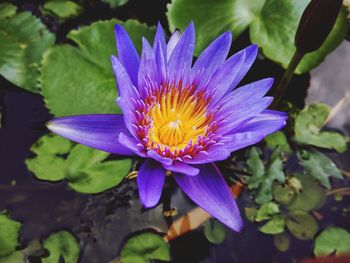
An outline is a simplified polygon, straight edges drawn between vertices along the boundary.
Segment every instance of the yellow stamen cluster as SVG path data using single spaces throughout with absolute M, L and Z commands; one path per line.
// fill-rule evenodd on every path
M 198 140 L 198 136 L 202 136 L 206 135 L 208 125 L 211 119 L 210 115 L 207 114 L 206 107 L 208 101 L 202 93 L 195 91 L 195 87 L 191 86 L 183 88 L 174 88 L 161 90 L 155 94 L 155 98 L 149 110 L 148 114 L 152 122 L 152 126 L 149 130 L 148 135 L 150 149 L 159 144 L 162 148 L 168 147 L 172 152 L 183 149 L 187 146 L 191 140 L 194 145 Z

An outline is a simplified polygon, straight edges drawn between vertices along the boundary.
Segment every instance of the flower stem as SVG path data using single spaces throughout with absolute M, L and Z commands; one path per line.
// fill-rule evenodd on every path
M 271 106 L 274 109 L 278 107 L 281 100 L 284 95 L 285 92 L 294 73 L 296 68 L 305 54 L 305 53 L 296 50 L 289 64 L 287 69 L 284 74 L 278 85 L 274 90 L 273 94 L 274 100 Z

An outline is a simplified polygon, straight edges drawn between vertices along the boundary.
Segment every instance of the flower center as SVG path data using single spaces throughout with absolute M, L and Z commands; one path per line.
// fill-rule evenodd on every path
M 206 113 L 206 106 L 208 101 L 205 97 L 204 94 L 196 91 L 194 86 L 180 87 L 171 87 L 167 86 L 153 94 L 153 98 L 148 113 L 149 118 L 152 123 L 148 132 L 148 139 L 149 137 L 148 147 L 153 148 L 160 147 L 161 150 L 168 148 L 171 152 L 178 151 L 185 148 L 189 143 L 193 144 L 197 143 L 200 137 L 206 135 L 211 116 Z

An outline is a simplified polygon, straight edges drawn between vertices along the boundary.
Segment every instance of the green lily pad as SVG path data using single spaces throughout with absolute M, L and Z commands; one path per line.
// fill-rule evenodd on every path
M 41 138 L 31 147 L 31 151 L 36 154 L 36 157 L 32 159 L 27 159 L 25 162 L 28 169 L 34 173 L 36 177 L 42 180 L 55 181 L 63 180 L 66 176 L 66 162 L 63 156 L 69 153 L 74 144 L 68 140 L 58 136 L 47 135 Z
M 301 192 L 297 194 L 293 202 L 287 206 L 289 210 L 298 210 L 311 211 L 320 208 L 324 204 L 326 197 L 325 192 L 313 178 L 307 175 L 298 174 L 294 176 L 301 184 L 302 186 Z
M 25 12 L 6 18 L 0 19 L 0 74 L 9 81 L 18 86 L 32 92 L 38 92 L 39 88 L 38 83 L 40 63 L 44 53 L 48 48 L 54 44 L 55 40 L 55 36 L 49 32 L 43 23 L 29 12 Z
M 127 240 L 123 247 L 121 251 L 121 259 L 123 263 L 147 263 L 153 260 L 170 261 L 170 249 L 169 244 L 165 242 L 165 241 L 160 235 L 149 232 L 145 232 L 147 233 L 142 233 L 132 237 Z
M 347 148 L 347 142 L 346 137 L 340 134 L 335 132 L 321 131 L 321 130 L 325 123 L 330 112 L 329 106 L 319 103 L 310 105 L 301 110 L 295 119 L 295 138 L 298 142 L 302 144 L 311 145 L 323 148 L 330 149 L 334 149 L 339 152 L 344 152 Z
M 284 232 L 285 222 L 283 215 L 278 214 L 274 216 L 268 222 L 259 228 L 259 231 L 263 233 L 268 234 L 274 235 L 279 234 Z
M 330 186 L 329 177 L 332 176 L 339 179 L 343 178 L 342 174 L 332 160 L 322 153 L 315 150 L 308 151 L 302 150 L 297 153 L 300 164 L 304 167 L 305 173 L 313 177 L 317 180 L 324 186 L 330 190 Z
M 73 1 L 65 0 L 50 0 L 43 5 L 44 9 L 52 13 L 58 17 L 63 19 L 70 18 L 76 16 L 80 13 L 82 9 L 80 5 Z
M 283 168 L 283 163 L 280 158 L 278 150 L 275 150 L 271 156 L 269 161 L 265 169 L 264 165 L 260 158 L 259 154 L 256 148 L 254 146 L 249 153 L 249 158 L 247 161 L 247 163 L 249 170 L 253 175 L 247 179 L 248 188 L 252 190 L 256 190 L 256 194 L 254 196 L 256 203 L 261 204 L 271 201 L 273 197 L 272 194 L 272 186 L 275 181 L 282 183 L 284 183 L 285 179 Z
M 42 263 L 58 263 L 60 258 L 62 257 L 65 263 L 77 263 L 79 258 L 80 248 L 78 241 L 72 234 L 67 231 L 61 231 L 50 235 L 43 243 L 44 248 L 48 250 L 50 254 L 47 258 L 42 258 Z
M 226 31 L 231 31 L 234 38 L 237 38 L 249 25 L 260 11 L 264 3 L 264 0 L 223 0 L 215 1 L 215 5 L 211 0 L 193 0 L 189 1 L 185 0 L 172 0 L 172 3 L 168 5 L 168 10 L 167 14 L 170 30 L 173 31 L 177 28 L 183 31 L 189 23 L 190 21 L 194 21 L 197 36 L 196 43 L 196 49 L 195 54 L 197 55 L 217 37 L 222 33 Z
M 255 220 L 256 215 L 257 211 L 258 210 L 254 207 L 245 207 L 244 210 L 246 218 L 251 222 L 254 222 Z
M 279 63 L 286 69 L 295 51 L 294 37 L 303 12 L 310 0 L 302 0 L 298 1 L 290 0 L 266 0 L 264 5 L 261 11 L 252 22 L 250 26 L 250 37 L 252 42 L 258 44 L 262 49 L 264 54 L 270 59 Z M 297 74 L 307 72 L 321 63 L 327 55 L 335 49 L 345 38 L 348 27 L 346 17 L 346 11 L 342 9 L 334 27 L 330 34 L 319 50 L 306 55 L 302 60 L 296 70 Z
M 314 217 L 308 213 L 304 211 L 299 210 L 299 211 L 292 211 L 286 219 L 286 225 L 290 232 L 297 238 L 302 240 L 306 240 L 313 239 L 314 235 L 317 233 L 318 229 L 318 224 Z
M 21 225 L 21 223 L 17 221 L 10 219 L 7 213 L 5 212 L 1 212 L 0 215 L 0 258 L 8 256 L 14 252 L 15 252 L 16 248 L 19 244 L 18 239 L 19 241 L 19 233 Z
M 257 211 L 257 212 L 254 220 L 258 222 L 266 220 L 271 219 L 271 217 L 279 213 L 280 212 L 279 207 L 276 203 L 272 202 L 270 202 L 263 204 Z
M 213 219 L 210 219 L 206 221 L 204 225 L 204 234 L 208 241 L 214 244 L 218 244 L 223 242 L 225 238 L 226 234 L 224 226 L 217 220 Z
M 121 24 L 128 32 L 138 50 L 141 51 L 141 39 L 143 36 L 150 40 L 155 33 L 155 28 L 151 28 L 134 20 L 129 20 L 124 22 L 114 19 L 106 21 L 99 21 L 78 30 L 73 30 L 68 34 L 68 38 L 76 43 L 77 47 L 68 44 L 56 46 L 48 51 L 43 60 L 43 65 L 41 79 L 42 94 L 50 112 L 57 116 L 62 116 L 93 113 L 114 113 L 121 112 L 115 101 L 117 95 L 115 79 L 110 61 L 110 56 L 116 53 L 116 49 L 114 33 L 114 24 Z
M 281 153 L 290 154 L 292 151 L 290 147 L 286 137 L 284 133 L 280 131 L 279 131 L 265 137 L 265 140 L 268 148 L 272 150 L 279 149 L 279 150 Z
M 277 249 L 282 252 L 286 252 L 289 249 L 290 245 L 290 240 L 287 234 L 281 233 L 283 234 L 274 235 L 274 244 Z
M 126 4 L 129 0 L 103 0 L 101 1 L 109 4 L 111 8 L 116 8 Z
M 26 164 L 29 170 L 33 172 L 38 179 L 52 181 L 68 180 L 69 186 L 75 190 L 82 193 L 98 193 L 118 185 L 130 170 L 131 163 L 131 159 L 125 159 L 109 161 L 105 161 L 109 154 L 105 152 L 97 150 L 81 145 L 76 145 L 69 141 L 61 137 L 50 134 L 42 137 L 33 145 L 31 149 L 37 156 L 26 160 Z
M 17 8 L 16 6 L 10 3 L 1 3 L 0 6 L 0 19 L 7 18 L 12 16 L 16 14 Z
M 273 188 L 273 197 L 276 202 L 283 205 L 288 205 L 292 203 L 295 199 L 297 195 L 296 191 L 295 191 L 294 187 L 288 185 L 282 186 L 283 185 L 278 185 Z
M 313 253 L 318 257 L 321 256 L 326 256 L 330 255 L 334 253 L 337 255 L 348 254 L 350 253 L 350 233 L 346 230 L 342 228 L 338 227 L 329 227 L 321 232 L 316 238 L 315 240 Z
M 18 263 L 27 262 L 24 260 L 26 260 L 25 256 L 22 252 L 18 251 L 16 252 L 14 252 L 8 256 L 4 257 L 5 258 L 0 258 L 0 263 Z

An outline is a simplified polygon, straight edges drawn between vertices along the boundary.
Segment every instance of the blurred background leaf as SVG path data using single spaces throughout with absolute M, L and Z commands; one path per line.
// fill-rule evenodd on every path
M 83 27 L 78 30 L 73 30 L 68 34 L 68 38 L 76 43 L 77 47 L 68 44 L 56 46 L 50 49 L 44 56 L 41 79 L 41 93 L 50 112 L 57 116 L 62 116 L 93 113 L 120 113 L 120 110 L 115 101 L 117 95 L 115 79 L 110 61 L 110 55 L 116 54 L 116 50 L 114 34 L 114 28 L 115 24 L 122 24 L 133 40 L 139 52 L 141 48 L 141 41 L 142 35 L 151 41 L 155 32 L 154 27 L 150 28 L 134 20 L 129 20 L 125 23 L 115 19 L 111 20 L 95 22 L 88 26 Z
M 5 17 L 0 19 L 0 74 L 9 81 L 20 87 L 32 92 L 39 92 L 38 78 L 40 73 L 39 70 L 41 60 L 45 51 L 55 43 L 55 35 L 49 32 L 44 24 L 37 18 L 28 12 L 24 12 L 14 15 L 13 14 L 13 9 L 10 9 Z M 8 6 L 5 10 L 9 10 Z

